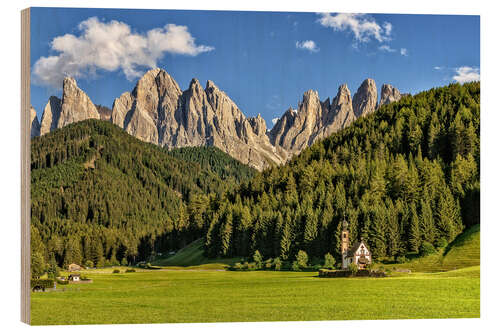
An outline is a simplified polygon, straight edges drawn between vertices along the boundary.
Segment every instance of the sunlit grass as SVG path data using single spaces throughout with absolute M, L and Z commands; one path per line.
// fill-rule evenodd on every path
M 163 271 L 156 271 L 114 274 L 102 272 L 86 273 L 94 282 L 89 284 L 58 286 L 59 292 L 32 293 L 32 324 L 46 324 L 146 323 L 175 322 L 258 321 L 328 320 L 367 319 L 438 318 L 479 317 L 479 266 L 445 273 L 419 273 L 387 278 L 344 278 L 328 279 L 318 278 L 314 272 L 277 272 L 267 271 L 245 272 L 221 271 Z

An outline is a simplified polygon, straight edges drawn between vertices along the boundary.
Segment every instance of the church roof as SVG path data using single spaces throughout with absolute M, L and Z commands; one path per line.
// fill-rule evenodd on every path
M 350 257 L 354 256 L 354 254 L 359 248 L 362 244 L 364 245 L 367 252 L 370 252 L 366 244 L 362 241 L 358 242 L 357 242 L 352 245 L 347 252 L 347 256 Z

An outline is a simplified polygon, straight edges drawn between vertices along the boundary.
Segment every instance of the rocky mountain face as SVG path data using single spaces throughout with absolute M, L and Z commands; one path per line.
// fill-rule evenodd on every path
M 145 141 L 168 147 L 203 146 L 215 146 L 237 159 L 259 170 L 263 169 L 271 164 L 279 164 L 285 161 L 288 156 L 286 152 L 271 145 L 267 136 L 265 122 L 263 117 L 247 118 L 232 100 L 210 80 L 204 89 L 197 79 L 193 79 L 186 91 L 182 91 L 172 77 L 166 71 L 159 69 L 149 70 L 140 80 L 132 92 L 126 92 L 114 101 L 110 120 L 115 124 L 125 129 L 128 133 Z
M 64 79 L 63 84 L 63 89 L 62 100 L 52 95 L 50 98 L 44 109 L 41 124 L 40 134 L 43 135 L 57 128 L 63 127 L 71 123 L 89 119 L 100 119 L 100 116 L 96 108 L 88 96 L 77 85 L 74 79 L 69 77 Z
M 354 95 L 353 100 L 353 108 L 355 116 L 360 117 L 372 113 L 376 110 L 377 106 L 378 97 L 377 96 L 377 90 L 375 82 L 373 79 L 365 79 Z
M 40 134 L 43 135 L 57 128 L 57 126 L 61 113 L 61 100 L 55 96 L 51 96 L 45 107 L 41 120 L 41 125 Z
M 380 101 L 377 105 L 377 92 L 374 80 L 366 79 L 358 89 L 353 99 L 346 83 L 340 86 L 334 99 L 321 101 L 317 91 L 310 90 L 306 91 L 296 110 L 289 108 L 277 122 L 271 130 L 267 130 L 265 120 L 260 116 L 247 118 L 234 102 L 209 79 L 204 88 L 197 79 L 192 79 L 188 88 L 183 92 L 176 81 L 164 70 L 157 68 L 149 71 L 140 78 L 132 91 L 124 93 L 114 100 L 111 110 L 100 105 L 95 106 L 90 99 L 77 85 L 73 78 L 66 78 L 63 83 L 63 92 L 62 99 L 52 96 L 45 107 L 39 129 L 40 136 L 73 122 L 93 118 L 112 122 L 140 140 L 169 148 L 191 146 L 215 146 L 242 162 L 260 170 L 275 164 L 281 164 L 316 141 L 326 137 L 348 126 L 359 117 L 373 113 L 377 107 L 400 99 L 401 95 L 397 89 L 385 83 L 382 87 Z M 38 135 L 36 113 L 32 119 L 32 135 Z
M 389 84 L 383 84 L 381 90 L 381 96 L 379 104 L 379 106 L 385 105 L 390 103 L 395 102 L 400 100 L 402 96 L 399 90 Z
M 354 121 L 356 117 L 353 111 L 351 96 L 348 88 L 345 84 L 339 87 L 338 92 L 336 96 L 331 103 L 329 98 L 322 102 L 320 100 L 317 92 L 312 90 L 307 91 L 304 96 L 296 111 L 290 108 L 285 113 L 276 123 L 272 130 L 269 133 L 270 140 L 273 145 L 282 147 L 286 150 L 292 153 L 297 153 L 309 146 L 317 140 L 326 137 L 339 130 L 347 126 Z
M 31 105 L 30 110 L 30 134 L 31 138 L 35 137 L 40 135 L 40 124 L 37 116 L 36 111 Z
M 101 105 L 95 105 L 96 108 L 100 116 L 100 119 L 104 121 L 111 121 L 111 117 L 112 111 L 111 109 L 105 106 Z

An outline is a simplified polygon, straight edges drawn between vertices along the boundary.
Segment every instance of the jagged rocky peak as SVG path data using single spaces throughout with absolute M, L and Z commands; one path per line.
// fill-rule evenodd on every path
M 339 86 L 336 98 L 334 99 L 343 103 L 343 102 L 352 100 L 351 99 L 351 94 L 349 89 L 346 83 L 345 83 L 340 86 Z
M 100 116 L 100 119 L 104 121 L 111 121 L 111 116 L 112 110 L 109 108 L 105 106 L 101 105 L 95 105 L 96 108 Z
M 62 100 L 55 96 L 51 96 L 48 101 L 45 107 L 42 115 L 41 122 L 40 135 L 43 135 L 57 128 L 58 122 L 61 114 Z
M 353 110 L 356 117 L 360 117 L 372 113 L 376 110 L 378 98 L 376 85 L 373 79 L 367 78 L 369 79 L 365 79 L 353 97 Z
M 322 127 L 315 136 L 313 142 L 326 137 L 344 128 L 352 123 L 356 118 L 356 117 L 353 111 L 351 94 L 347 84 L 342 84 L 339 88 L 336 96 L 333 100 L 327 113 L 325 114 Z
M 400 100 L 402 96 L 399 90 L 391 85 L 389 84 L 383 84 L 381 88 L 381 94 L 380 99 L 379 106 L 388 104 L 394 102 L 396 102 Z
M 32 138 L 40 135 L 40 124 L 38 120 L 37 114 L 35 109 L 34 109 L 32 105 L 30 108 L 30 137 Z
M 57 128 L 60 128 L 74 122 L 76 122 L 88 119 L 100 119 L 100 116 L 95 106 L 85 92 L 84 92 L 78 87 L 75 79 L 71 77 L 66 77 L 63 82 L 63 89 L 61 113 L 57 124 Z
M 263 136 L 266 134 L 267 130 L 266 124 L 265 120 L 261 117 L 260 112 L 257 117 L 249 117 L 248 120 L 249 121 L 254 133 L 258 136 Z
M 243 113 L 231 99 L 210 80 L 206 84 L 204 89 L 196 78 L 192 79 L 187 89 L 183 92 L 172 77 L 162 69 L 152 69 L 140 78 L 136 86 L 132 92 L 123 94 L 114 101 L 111 119 L 117 125 L 123 128 L 130 134 L 144 141 L 168 147 L 201 146 L 205 145 L 217 147 L 239 160 L 261 170 L 273 163 L 279 164 L 285 161 L 287 157 L 287 153 L 277 149 L 270 144 L 266 132 L 265 120 L 260 117 L 246 119 Z

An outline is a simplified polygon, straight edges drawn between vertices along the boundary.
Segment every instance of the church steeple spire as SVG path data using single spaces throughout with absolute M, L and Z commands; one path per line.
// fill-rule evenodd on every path
M 344 219 L 342 222 L 341 242 L 341 252 L 343 259 L 345 256 L 349 248 L 349 237 L 348 222 Z

